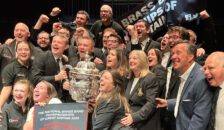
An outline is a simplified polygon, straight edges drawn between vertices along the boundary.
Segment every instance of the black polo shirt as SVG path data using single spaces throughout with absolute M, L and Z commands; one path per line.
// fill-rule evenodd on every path
M 9 105 L 5 108 L 3 109 L 3 113 L 2 128 L 0 125 L 0 129 L 3 130 L 22 130 L 23 128 L 24 123 L 25 123 L 28 111 L 28 109 L 25 110 L 25 112 L 23 112 L 22 107 L 18 106 L 15 102 L 16 101 L 12 100 Z
M 31 60 L 29 65 L 28 67 L 23 65 L 18 62 L 18 59 L 17 59 L 15 60 L 11 63 L 6 66 L 3 70 L 2 75 L 2 82 L 4 87 L 7 86 L 13 86 L 16 81 L 22 79 L 28 79 L 28 80 L 30 79 L 31 69 Z

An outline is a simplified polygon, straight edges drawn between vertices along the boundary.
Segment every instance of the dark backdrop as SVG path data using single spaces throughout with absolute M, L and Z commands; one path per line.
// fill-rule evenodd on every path
M 62 10 L 62 16 L 61 18 L 65 21 L 72 21 L 77 10 L 79 10 L 83 9 L 89 12 L 91 19 L 90 24 L 94 21 L 99 18 L 99 9 L 101 4 L 105 2 L 109 2 L 110 4 L 114 6 L 114 13 L 115 18 L 124 12 L 128 11 L 130 9 L 135 6 L 143 0 L 120 0 L 121 8 L 116 8 L 116 1 L 118 0 L 114 0 L 115 2 L 112 0 L 57 0 L 5 0 L 0 2 L 0 42 L 3 43 L 7 37 L 8 38 L 13 37 L 13 30 L 15 23 L 19 22 L 23 22 L 27 23 L 29 27 L 32 27 L 35 23 L 42 12 L 43 13 L 48 14 L 51 10 L 53 7 L 57 6 L 61 8 Z M 222 38 L 224 34 L 224 16 L 221 10 L 223 8 L 222 5 L 213 0 L 209 0 L 208 3 L 207 9 L 213 18 L 215 22 L 215 25 L 217 34 L 218 50 L 224 50 L 224 44 L 222 40 Z M 129 1 L 129 5 L 125 3 L 125 2 Z

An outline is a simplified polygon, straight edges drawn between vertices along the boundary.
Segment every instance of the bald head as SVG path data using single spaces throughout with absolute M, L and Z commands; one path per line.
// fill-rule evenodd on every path
M 16 41 L 20 42 L 18 41 L 26 41 L 30 35 L 30 32 L 28 26 L 26 24 L 19 22 L 21 23 L 17 23 L 15 26 L 14 31 L 14 36 L 16 40 Z
M 205 62 L 205 64 L 203 68 L 204 73 L 208 81 L 211 86 L 220 86 L 224 81 L 224 52 L 213 52 L 213 53 L 209 55 Z
M 112 15 L 113 13 L 113 11 L 111 6 L 104 4 L 106 5 L 102 5 L 101 8 L 101 10 L 108 10 Z
M 224 52 L 218 51 L 216 52 L 214 52 L 209 55 L 206 60 L 207 62 L 207 60 L 210 61 L 215 62 L 220 65 L 224 66 Z

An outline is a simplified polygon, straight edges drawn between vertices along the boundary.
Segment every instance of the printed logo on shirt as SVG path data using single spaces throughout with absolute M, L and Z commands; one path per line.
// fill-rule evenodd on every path
M 24 73 L 18 73 L 17 76 L 20 77 L 26 77 Z
M 9 119 L 9 123 L 17 124 L 19 121 L 18 117 L 13 118 L 15 119 Z
M 3 54 L 4 57 L 8 59 L 12 59 L 12 56 L 8 54 Z

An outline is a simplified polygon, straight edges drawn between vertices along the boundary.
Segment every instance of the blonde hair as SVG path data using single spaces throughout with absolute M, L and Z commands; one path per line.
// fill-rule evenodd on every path
M 140 73 L 140 77 L 138 78 L 141 78 L 147 75 L 150 71 L 148 67 L 148 60 L 146 55 L 144 51 L 140 50 L 134 50 L 129 54 L 129 58 L 131 55 L 137 55 L 140 62 L 140 67 L 139 65 Z M 133 76 L 133 72 L 129 74 L 131 74 L 129 77 L 129 78 Z
M 24 86 L 27 86 L 28 92 L 28 96 L 26 100 L 26 104 L 25 105 L 29 107 L 31 104 L 33 100 L 33 86 L 30 81 L 26 79 L 21 79 L 23 80 L 19 80 L 14 83 L 14 86 L 18 84 L 24 84 Z

